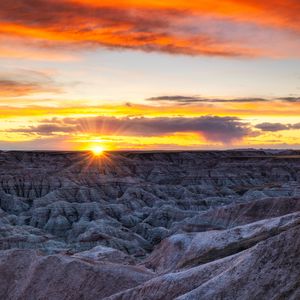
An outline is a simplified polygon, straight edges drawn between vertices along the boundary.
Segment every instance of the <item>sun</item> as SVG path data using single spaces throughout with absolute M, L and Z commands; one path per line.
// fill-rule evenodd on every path
M 95 145 L 97 146 L 93 146 L 91 149 L 91 150 L 95 157 L 96 156 L 101 156 L 103 153 L 105 149 L 101 146 L 99 145 Z

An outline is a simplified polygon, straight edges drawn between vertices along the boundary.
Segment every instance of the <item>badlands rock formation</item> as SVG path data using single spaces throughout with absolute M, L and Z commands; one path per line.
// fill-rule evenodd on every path
M 178 299 L 300 299 L 300 151 L 264 151 L 244 150 L 240 151 L 164 152 L 112 152 L 98 158 L 87 152 L 0 152 L 0 299 L 16 300 L 29 299 Z

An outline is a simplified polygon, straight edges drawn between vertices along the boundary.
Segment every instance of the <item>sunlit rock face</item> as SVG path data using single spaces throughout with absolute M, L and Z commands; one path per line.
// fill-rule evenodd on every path
M 250 151 L 156 152 L 116 152 L 95 156 L 91 153 L 65 152 L 0 152 L 0 299 L 300 299 L 300 293 L 300 153 L 293 151 Z

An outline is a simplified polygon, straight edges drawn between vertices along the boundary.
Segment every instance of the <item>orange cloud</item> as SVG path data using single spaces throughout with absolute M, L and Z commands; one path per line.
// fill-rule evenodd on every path
M 268 45 L 269 41 L 259 45 L 248 39 L 241 37 L 240 31 L 245 32 L 245 36 L 251 36 L 253 31 L 264 30 L 264 26 L 278 28 L 271 34 L 278 35 L 277 29 L 293 30 L 300 31 L 300 23 L 296 17 L 300 11 L 299 3 L 295 0 L 282 1 L 278 0 L 269 1 L 247 0 L 201 1 L 185 1 L 181 0 L 169 1 L 162 1 L 154 0 L 150 1 L 124 0 L 111 1 L 55 0 L 48 1 L 36 0 L 17 0 L 3 2 L 0 13 L 0 35 L 5 36 L 23 38 L 36 46 L 45 47 L 63 46 L 76 47 L 92 46 L 99 47 L 135 49 L 146 51 L 157 51 L 176 54 L 228 56 L 252 56 L 265 55 L 276 56 L 286 51 L 277 51 Z M 265 38 L 270 34 L 266 31 Z
M 192 13 L 216 15 L 223 16 L 260 23 L 275 25 L 284 25 L 288 27 L 299 29 L 300 23 L 297 17 L 300 9 L 300 4 L 298 0 L 272 0 L 268 1 L 252 0 L 227 0 L 217 1 L 211 0 L 205 1 L 165 0 L 167 1 L 155 0 L 115 0 L 113 5 L 114 7 L 148 9 L 159 9 L 163 10 L 170 9 L 178 11 L 188 11 Z M 91 0 L 69 0 L 69 2 L 78 3 L 82 5 L 91 5 L 97 7 L 111 7 L 113 2 L 105 0 L 103 1 Z M 293 18 L 293 22 L 288 22 L 292 20 Z

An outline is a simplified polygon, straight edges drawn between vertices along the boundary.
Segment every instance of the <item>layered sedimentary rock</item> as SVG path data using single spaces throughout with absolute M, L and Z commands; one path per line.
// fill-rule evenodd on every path
M 86 152 L 0 152 L 0 273 L 1 299 L 228 299 L 298 299 L 300 290 L 299 254 L 300 202 L 300 153 L 293 151 L 248 151 L 171 152 L 167 153 L 147 152 L 114 152 L 98 157 Z

